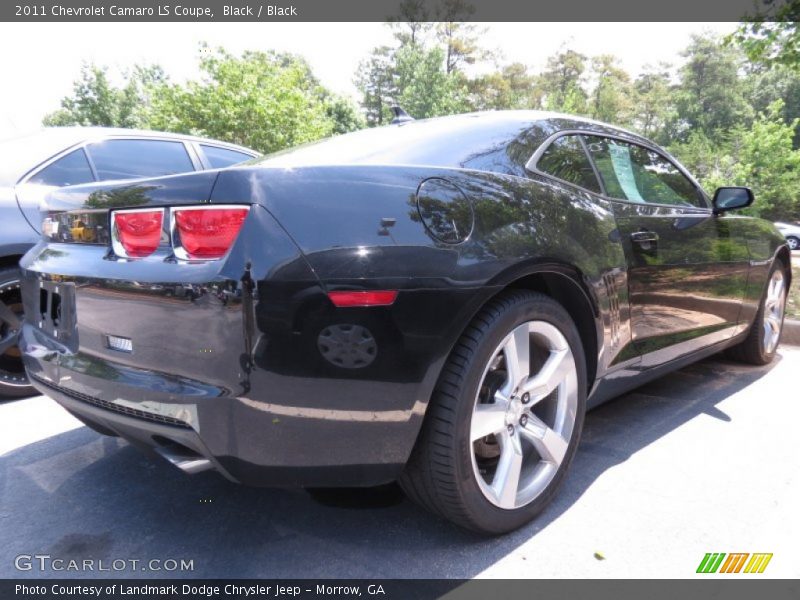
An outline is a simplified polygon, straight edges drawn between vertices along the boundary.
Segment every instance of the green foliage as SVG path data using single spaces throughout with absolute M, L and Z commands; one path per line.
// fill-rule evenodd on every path
M 683 140 L 693 131 L 700 130 L 713 141 L 720 141 L 726 132 L 737 125 L 750 123 L 753 115 L 752 109 L 745 99 L 745 86 L 739 75 L 741 56 L 737 50 L 712 36 L 694 35 L 690 44 L 683 54 L 687 61 L 680 70 L 680 81 L 674 93 L 678 124 L 675 134 Z
M 349 100 L 332 94 L 315 79 L 307 63 L 299 57 L 272 52 L 246 52 L 239 58 L 219 49 L 212 52 L 202 52 L 200 61 L 201 79 L 184 84 L 170 83 L 159 67 L 135 67 L 122 88 L 110 84 L 106 69 L 85 64 L 71 96 L 62 99 L 62 109 L 44 118 L 44 125 L 90 125 L 146 128 L 199 135 L 236 143 L 267 153 L 334 134 L 352 131 L 366 125 L 356 105 Z
M 800 72 L 800 0 L 789 0 L 785 3 L 773 2 L 773 0 L 763 0 L 766 10 L 758 14 L 747 22 L 742 24 L 736 32 L 728 39 L 728 43 L 735 43 L 742 48 L 751 61 L 772 66 L 781 65 Z
M 603 55 L 592 58 L 592 73 L 597 80 L 591 99 L 591 117 L 605 122 L 616 123 L 628 123 L 632 121 L 634 108 L 636 102 L 635 93 L 629 74 L 620 67 L 616 58 L 611 55 Z
M 768 107 L 767 111 L 758 116 L 750 129 L 736 129 L 733 134 L 740 133 L 740 138 L 736 141 L 735 148 L 738 152 L 737 161 L 733 168 L 734 184 L 752 186 L 756 199 L 753 212 L 763 217 L 774 220 L 785 218 L 793 220 L 800 219 L 800 150 L 793 149 L 793 138 L 800 119 L 796 119 L 789 124 L 785 123 L 782 116 L 783 102 L 779 100 Z
M 529 73 L 527 67 L 520 63 L 513 63 L 505 66 L 500 70 L 476 77 L 467 81 L 467 85 L 469 92 L 469 105 L 474 110 L 532 109 L 541 107 L 542 97 L 542 89 L 536 85 L 536 76 Z
M 153 128 L 199 135 L 230 141 L 267 153 L 327 136 L 335 132 L 336 126 L 328 111 L 328 94 L 313 77 L 306 61 L 294 56 L 272 52 L 246 52 L 240 57 L 235 57 L 220 49 L 203 56 L 199 64 L 204 78 L 184 85 L 168 85 L 158 88 L 153 97 L 149 123 Z
M 47 126 L 67 126 L 74 125 L 136 128 L 145 125 L 144 111 L 150 100 L 149 96 L 154 87 L 165 83 L 167 77 L 159 66 L 135 66 L 131 72 L 126 75 L 127 82 L 122 88 L 115 86 L 109 81 L 108 69 L 87 63 L 82 66 L 80 77 L 74 82 L 72 95 L 62 99 L 60 109 L 43 117 L 43 124 Z
M 630 124 L 632 128 L 638 131 L 643 135 L 657 142 L 665 143 L 668 139 L 668 128 L 676 119 L 673 97 L 673 89 L 670 82 L 670 65 L 661 62 L 657 67 L 648 66 L 634 81 L 634 107 Z
M 546 68 L 538 80 L 544 97 L 543 103 L 545 109 L 574 114 L 586 114 L 588 95 L 583 86 L 583 76 L 586 69 L 587 57 L 577 52 L 567 49 L 560 52 L 548 59 Z
M 399 95 L 395 81 L 394 52 L 389 46 L 381 46 L 373 50 L 370 56 L 359 64 L 354 82 L 357 88 L 361 91 L 362 99 L 361 103 L 364 110 L 367 123 L 371 126 L 381 125 L 391 121 L 391 110 L 392 100 Z
M 698 178 L 707 192 L 712 193 L 716 187 L 727 185 L 741 185 L 753 188 L 756 202 L 747 212 L 772 220 L 800 220 L 800 151 L 793 148 L 793 138 L 800 119 L 795 119 L 787 124 L 783 118 L 783 100 L 777 100 L 763 112 L 757 115 L 751 126 L 737 126 L 728 133 L 725 140 L 719 143 L 713 142 L 699 132 L 693 133 L 685 143 L 675 145 L 671 149 Z
M 444 51 L 440 48 L 425 49 L 416 45 L 409 45 L 399 49 L 395 56 L 397 99 L 399 105 L 416 118 L 424 118 L 462 112 L 467 109 L 466 98 L 467 92 L 464 80 L 456 73 L 447 73 L 443 67 Z

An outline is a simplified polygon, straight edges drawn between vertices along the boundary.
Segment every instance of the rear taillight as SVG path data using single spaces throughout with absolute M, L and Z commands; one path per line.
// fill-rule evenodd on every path
M 249 206 L 211 206 L 197 206 L 149 209 L 124 209 L 114 210 L 111 215 L 112 229 L 112 244 L 115 255 L 125 258 L 142 258 L 153 254 L 163 242 L 165 247 L 171 239 L 173 256 L 183 260 L 215 260 L 223 257 L 233 244 L 249 212 Z M 169 229 L 165 229 L 165 219 L 169 224 Z
M 164 209 L 140 209 L 116 211 L 112 212 L 112 244 L 114 251 L 118 256 L 139 258 L 148 256 L 154 252 L 158 247 L 162 238 Z
M 191 260 L 208 260 L 220 258 L 226 254 L 235 240 L 249 211 L 248 207 L 224 207 L 202 206 L 204 207 L 172 208 L 173 240 L 175 255 L 179 258 Z

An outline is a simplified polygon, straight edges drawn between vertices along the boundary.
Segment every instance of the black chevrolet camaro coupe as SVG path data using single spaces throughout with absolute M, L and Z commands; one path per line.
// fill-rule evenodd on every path
M 186 472 L 215 469 L 231 480 L 254 485 L 323 487 L 375 485 L 397 480 L 415 501 L 467 528 L 488 533 L 507 532 L 527 522 L 551 501 L 578 447 L 586 409 L 690 362 L 724 349 L 747 363 L 764 364 L 773 359 L 780 337 L 791 265 L 788 246 L 772 224 L 730 212 L 754 200 L 747 188 L 719 188 L 712 200 L 673 158 L 645 138 L 601 123 L 555 114 L 525 111 L 483 113 L 407 122 L 345 135 L 232 168 L 116 184 L 94 184 L 61 189 L 50 195 L 41 242 L 22 259 L 24 318 L 20 343 L 31 382 L 92 428 L 161 455 Z M 108 234 L 88 239 L 59 237 L 76 213 Z

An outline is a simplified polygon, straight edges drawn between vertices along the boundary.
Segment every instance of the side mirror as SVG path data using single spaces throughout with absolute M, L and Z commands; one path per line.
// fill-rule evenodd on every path
M 713 199 L 713 210 L 714 214 L 720 214 L 727 211 L 744 208 L 751 205 L 755 199 L 752 190 L 746 187 L 720 187 L 715 192 Z

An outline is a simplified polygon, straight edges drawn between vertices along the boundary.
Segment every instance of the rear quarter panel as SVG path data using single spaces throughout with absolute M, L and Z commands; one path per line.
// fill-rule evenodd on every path
M 333 166 L 289 169 L 245 167 L 222 171 L 211 198 L 212 202 L 234 201 L 238 198 L 251 198 L 265 206 L 295 240 L 324 286 L 331 288 L 357 287 L 404 290 L 416 300 L 398 307 L 395 324 L 418 344 L 431 363 L 440 366 L 468 322 L 490 298 L 517 279 L 559 264 L 568 267 L 591 300 L 596 317 L 600 376 L 622 358 L 630 359 L 625 261 L 609 203 L 592 194 L 548 181 L 472 170 L 411 166 Z M 463 192 L 475 217 L 471 236 L 460 244 L 447 244 L 435 239 L 421 222 L 416 195 L 421 182 L 437 177 L 453 183 Z M 422 396 L 431 390 L 439 371 L 434 369 L 425 379 Z

